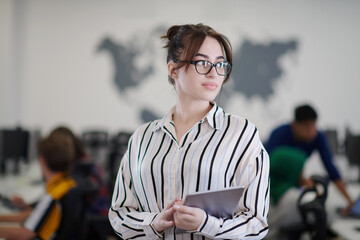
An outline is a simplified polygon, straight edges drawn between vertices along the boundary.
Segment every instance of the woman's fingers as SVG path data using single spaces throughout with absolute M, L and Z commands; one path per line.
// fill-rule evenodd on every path
M 169 209 L 174 205 L 177 200 L 178 202 L 178 198 L 176 196 L 176 198 L 172 200 L 168 203 L 164 209 L 164 210 L 168 210 Z
M 161 232 L 167 228 L 173 226 L 175 223 L 173 219 L 173 215 L 175 211 L 174 206 L 175 206 L 175 202 L 180 200 L 177 198 L 175 198 L 167 204 L 165 208 L 157 215 L 153 221 L 153 227 L 154 227 L 156 231 Z
M 173 214 L 175 211 L 174 207 L 169 208 L 171 209 L 164 210 L 163 214 L 164 218 L 168 218 L 173 215 Z
M 163 226 L 166 228 L 170 227 L 174 225 L 174 221 L 164 221 Z
M 195 208 L 186 206 L 184 205 L 174 205 L 173 207 L 175 210 L 176 211 L 180 213 L 185 214 L 194 215 L 196 211 L 195 212 Z
M 193 230 L 197 229 L 200 225 L 204 216 L 205 212 L 202 209 L 193 207 L 174 205 L 175 212 L 174 215 L 174 221 L 176 226 L 187 230 Z

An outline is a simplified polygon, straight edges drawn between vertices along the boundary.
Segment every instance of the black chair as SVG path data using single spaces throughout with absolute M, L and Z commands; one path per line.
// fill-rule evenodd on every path
M 0 172 L 4 174 L 7 170 L 8 161 L 11 159 L 14 163 L 14 167 L 13 172 L 15 173 L 19 173 L 19 161 L 23 160 L 28 163 L 28 157 L 29 135 L 29 131 L 19 128 L 15 129 L 2 129 L 0 132 Z
M 82 141 L 87 152 L 90 156 L 91 157 L 93 162 L 97 163 L 101 168 L 105 170 L 106 166 L 106 160 L 107 158 L 109 145 L 108 134 L 106 131 L 98 130 L 91 130 L 83 132 L 82 137 Z M 108 176 L 103 175 L 103 180 L 106 181 Z
M 346 133 L 344 145 L 345 149 L 345 153 L 350 165 L 358 167 L 359 171 L 358 178 L 358 182 L 360 182 L 360 135 L 356 135 L 352 134 L 347 128 Z
M 87 226 L 87 230 L 86 239 L 89 240 L 107 240 L 109 236 L 112 236 L 112 238 L 116 238 L 116 234 L 115 234 L 107 216 L 104 216 L 96 214 L 87 214 L 86 217 Z
M 312 240 L 321 240 L 328 239 L 327 218 L 325 207 L 325 203 L 328 193 L 328 184 L 329 180 L 325 177 L 315 175 L 311 177 L 314 183 L 314 187 L 304 190 L 297 201 L 297 205 L 301 215 L 302 219 L 302 224 L 291 226 L 285 227 L 280 230 L 285 235 L 287 239 L 292 240 L 296 240 L 300 239 L 301 235 L 306 232 L 310 235 Z M 307 197 L 315 196 L 309 201 Z
M 106 131 L 96 130 L 90 130 L 92 131 L 87 131 L 83 132 L 82 136 L 82 140 L 84 145 L 89 148 L 93 151 L 96 151 L 103 147 L 106 147 L 108 144 L 108 134 Z
M 93 189 L 89 188 L 88 189 L 85 193 L 86 193 L 86 207 L 85 212 L 81 213 L 81 218 L 83 218 L 83 222 L 82 228 L 83 239 L 92 240 L 107 240 L 108 236 L 113 235 L 113 230 L 108 219 L 108 217 L 94 212 L 90 210 L 93 203 L 93 201 L 96 197 L 98 192 L 90 191 Z M 87 181 L 87 179 L 91 178 L 92 182 L 96 188 L 96 190 L 99 190 L 99 180 L 97 174 L 94 175 L 95 163 L 89 162 L 77 162 L 74 166 L 72 170 L 72 175 L 74 179 L 78 182 Z M 111 206 L 109 204 L 108 208 Z
M 107 169 L 109 169 L 110 173 L 110 175 L 108 184 L 108 188 L 111 192 L 112 191 L 114 187 L 114 185 L 118 171 L 119 166 L 122 158 L 126 151 L 127 150 L 128 142 L 132 134 L 133 133 L 120 131 L 117 135 L 113 137 L 110 143 L 110 148 L 108 160 Z
M 110 175 L 109 180 L 107 183 L 107 187 L 110 193 L 112 192 L 116 178 L 120 162 L 127 149 L 127 145 L 132 133 L 126 132 L 120 132 L 110 140 L 109 145 L 109 151 L 108 160 L 106 168 Z M 87 239 L 92 240 L 106 240 L 110 235 L 112 239 L 120 239 L 114 232 L 111 226 L 107 216 L 98 215 L 98 214 L 89 213 L 86 218 L 88 229 L 90 230 L 88 233 Z
M 89 203 L 88 198 L 96 194 L 97 190 L 98 190 L 89 179 L 83 178 L 77 178 L 76 181 L 77 185 L 68 192 L 60 201 L 62 208 L 62 216 L 59 228 L 56 235 L 55 240 L 78 240 L 87 239 L 86 230 L 86 214 L 89 208 Z

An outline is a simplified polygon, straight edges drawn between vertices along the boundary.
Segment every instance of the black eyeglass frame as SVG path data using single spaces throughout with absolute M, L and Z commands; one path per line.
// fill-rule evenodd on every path
M 209 73 L 212 69 L 214 67 L 215 67 L 216 73 L 220 76 L 226 76 L 230 73 L 232 66 L 232 64 L 230 62 L 226 61 L 222 61 L 215 63 L 215 64 L 207 60 L 203 60 L 189 61 L 184 61 L 176 60 L 173 62 L 178 63 L 189 63 L 194 65 L 195 67 L 196 72 L 201 75 L 205 75 Z M 200 62 L 205 62 L 205 61 L 209 63 L 211 66 L 208 71 L 209 72 L 204 73 L 200 73 L 197 68 L 197 63 Z M 226 62 L 230 66 L 225 74 L 219 74 L 216 65 L 223 62 Z

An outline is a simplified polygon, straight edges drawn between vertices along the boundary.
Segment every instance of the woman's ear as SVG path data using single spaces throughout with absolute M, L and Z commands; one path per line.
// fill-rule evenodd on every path
M 171 79 L 176 79 L 177 77 L 177 71 L 175 63 L 172 61 L 171 60 L 168 64 L 168 73 L 169 77 L 173 78 Z

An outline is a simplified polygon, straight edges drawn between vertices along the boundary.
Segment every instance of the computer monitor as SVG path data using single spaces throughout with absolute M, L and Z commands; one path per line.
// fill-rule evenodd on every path
M 332 154 L 337 154 L 339 153 L 339 149 L 338 136 L 337 131 L 334 129 L 328 129 L 324 131 L 325 134 L 329 145 L 331 150 Z
M 28 154 L 29 136 L 29 132 L 20 128 L 15 129 L 4 129 L 0 130 L 0 172 L 4 174 L 7 170 L 8 161 L 14 161 L 13 167 L 15 168 L 11 169 L 16 173 L 20 172 L 19 171 L 19 160 L 23 160 L 28 163 Z
M 345 150 L 346 156 L 348 160 L 350 165 L 357 166 L 359 169 L 359 173 L 358 180 L 360 183 L 360 135 L 354 135 L 348 134 L 346 135 L 345 144 Z

